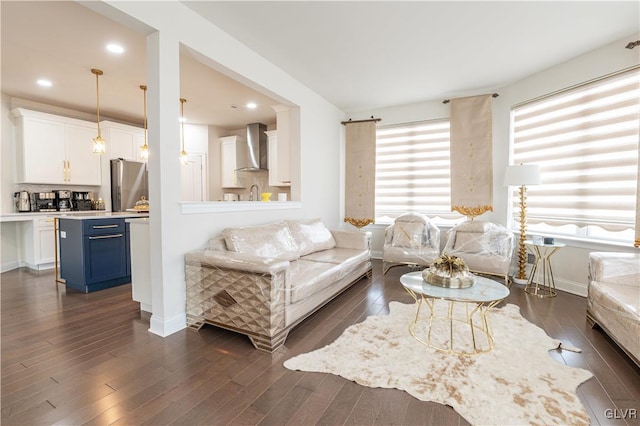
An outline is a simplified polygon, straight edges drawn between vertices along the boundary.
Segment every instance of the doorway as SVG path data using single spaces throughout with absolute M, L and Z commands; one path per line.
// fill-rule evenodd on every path
M 186 161 L 181 164 L 181 201 L 206 201 L 206 173 L 203 165 L 206 164 L 204 153 L 188 154 Z

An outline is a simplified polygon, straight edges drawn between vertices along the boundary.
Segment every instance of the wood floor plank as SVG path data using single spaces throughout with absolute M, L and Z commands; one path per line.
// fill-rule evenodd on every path
M 131 300 L 131 286 L 126 285 L 88 294 L 65 290 L 64 285 L 54 285 L 52 272 L 35 273 L 22 268 L 0 275 L 1 362 L 1 421 L 3 425 L 67 425 L 266 424 L 308 425 L 317 424 L 343 424 L 468 425 L 451 407 L 420 401 L 399 390 L 366 388 L 334 375 L 286 370 L 281 363 L 290 357 L 316 349 L 332 342 L 348 327 L 372 315 L 387 315 L 389 301 L 412 303 L 412 299 L 399 283 L 400 276 L 410 270 L 405 267 L 392 268 L 387 275 L 382 275 L 380 262 L 375 260 L 373 278 L 361 280 L 292 330 L 284 347 L 272 354 L 256 351 L 245 336 L 208 326 L 199 331 L 183 330 L 165 338 L 148 333 L 150 314 L 140 312 L 138 304 Z M 585 319 L 586 299 L 562 292 L 554 299 L 541 299 L 524 294 L 522 286 L 514 285 L 506 302 L 518 305 L 523 315 L 554 338 L 582 349 L 582 353 L 550 351 L 550 361 L 593 370 L 595 377 L 578 388 L 578 394 L 594 424 L 639 425 L 637 419 L 618 417 L 640 404 L 640 371 L 601 330 L 589 327 Z
M 285 395 L 268 413 L 258 424 L 266 426 L 273 426 L 280 425 L 287 422 L 312 393 L 312 391 L 296 384 Z
M 383 390 L 378 388 L 365 388 L 355 404 L 351 413 L 345 422 L 345 425 L 371 425 L 375 423 L 382 406 L 385 394 Z
M 362 387 L 353 382 L 346 381 L 340 390 L 335 395 L 335 397 L 318 420 L 316 424 L 329 426 L 333 425 L 342 424 L 346 421 L 351 414 L 353 408 L 359 399 L 363 391 Z
M 383 389 L 383 394 L 382 403 L 379 411 L 374 423 L 376 425 L 401 425 L 403 420 L 405 417 L 410 397 L 404 392 L 394 389 Z
M 405 415 L 405 416 L 401 424 L 413 426 L 426 426 L 431 424 L 431 418 L 433 414 L 433 407 L 437 405 L 437 403 L 420 401 L 412 397 L 409 401 Z

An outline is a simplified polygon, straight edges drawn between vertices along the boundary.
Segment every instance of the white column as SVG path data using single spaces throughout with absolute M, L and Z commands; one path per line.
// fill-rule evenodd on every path
M 186 327 L 184 264 L 184 256 L 180 251 L 182 234 L 179 205 L 181 194 L 179 112 L 180 85 L 179 62 L 179 43 L 177 37 L 166 31 L 153 33 L 147 37 L 148 109 L 149 178 L 150 210 L 150 252 L 152 299 L 152 314 L 149 331 L 160 336 L 166 336 Z

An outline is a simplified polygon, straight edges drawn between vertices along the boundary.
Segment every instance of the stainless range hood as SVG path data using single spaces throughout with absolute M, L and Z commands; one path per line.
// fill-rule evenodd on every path
M 265 133 L 267 126 L 261 123 L 252 123 L 247 125 L 246 143 L 240 143 L 236 145 L 238 163 L 236 166 L 238 171 L 263 171 L 268 169 L 268 141 Z

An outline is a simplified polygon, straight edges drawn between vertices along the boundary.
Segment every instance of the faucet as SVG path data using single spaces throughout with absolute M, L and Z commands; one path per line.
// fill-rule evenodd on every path
M 259 188 L 257 184 L 252 184 L 250 187 L 250 194 L 249 201 L 254 201 L 253 191 L 254 187 L 256 191 L 255 200 L 256 201 L 258 201 L 259 192 Z

